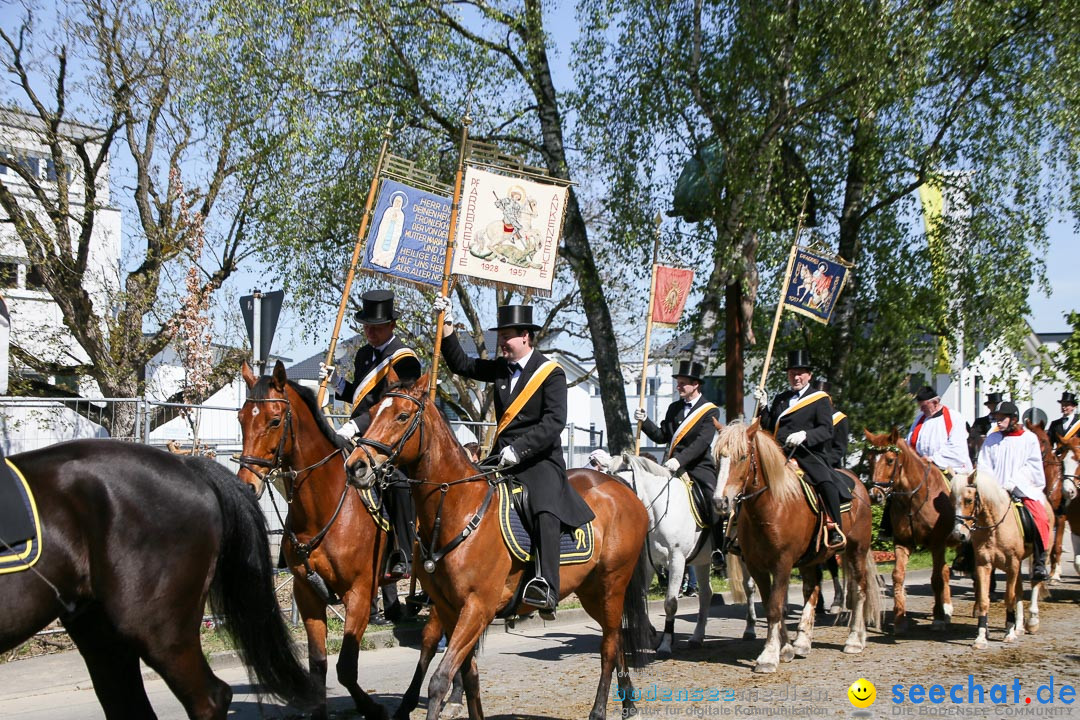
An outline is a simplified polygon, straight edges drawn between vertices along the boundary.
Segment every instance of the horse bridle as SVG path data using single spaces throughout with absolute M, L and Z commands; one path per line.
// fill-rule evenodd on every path
M 382 398 L 406 398 L 417 405 L 417 409 L 409 426 L 393 446 L 363 437 L 357 439 L 357 449 L 362 450 L 367 460 L 368 465 L 380 484 L 388 484 L 395 468 L 395 462 L 401 454 L 405 445 L 419 428 L 420 434 L 419 442 L 423 445 L 423 415 L 426 405 L 423 401 L 409 394 L 395 391 L 389 391 L 383 394 Z M 369 451 L 369 447 L 386 457 L 382 463 L 376 462 L 375 455 Z
M 282 398 L 262 398 L 256 399 L 248 398 L 247 402 L 256 403 L 284 402 L 286 406 L 284 425 L 275 453 L 271 459 L 267 459 L 250 455 L 240 455 L 236 459 L 241 468 L 248 470 L 263 483 L 256 497 L 261 497 L 268 483 L 273 482 L 274 475 L 283 473 L 283 453 L 287 436 L 293 431 L 292 422 L 292 406 L 287 396 Z M 268 468 L 265 473 L 260 473 L 257 468 Z
M 982 506 L 981 495 L 976 485 L 973 506 L 973 510 L 971 515 L 955 515 L 954 525 L 963 525 L 969 532 L 973 532 L 977 530 L 992 530 L 1000 526 L 1009 515 L 1010 508 L 1008 506 L 1002 514 L 1001 518 L 991 525 L 983 526 L 977 525 L 977 517 Z

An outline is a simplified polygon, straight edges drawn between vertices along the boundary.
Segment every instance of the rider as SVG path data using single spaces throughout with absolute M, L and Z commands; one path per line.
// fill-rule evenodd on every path
M 670 404 L 659 427 L 649 419 L 644 408 L 635 409 L 634 419 L 642 424 L 642 430 L 654 441 L 668 444 L 663 465 L 675 476 L 685 473 L 699 489 L 709 510 L 709 517 L 703 519 L 713 527 L 713 563 L 723 565 L 723 553 L 724 528 L 717 518 L 712 501 L 717 481 L 717 472 L 710 448 L 716 432 L 713 420 L 719 419 L 719 408 L 706 400 L 700 391 L 704 372 L 702 363 L 683 359 L 678 365 L 674 377 L 679 398 Z
M 362 308 L 354 314 L 354 319 L 361 324 L 368 343 L 357 350 L 354 361 L 353 381 L 349 382 L 332 367 L 320 362 L 319 381 L 329 377 L 336 391 L 336 397 L 352 405 L 351 418 L 336 432 L 349 439 L 363 435 L 371 421 L 369 411 L 381 398 L 388 385 L 386 378 L 391 366 L 402 382 L 413 382 L 422 375 L 421 365 L 414 351 L 407 347 L 394 334 L 400 313 L 394 309 L 394 293 L 389 290 L 374 290 L 362 294 Z M 409 490 L 399 470 L 397 480 L 383 496 L 394 528 L 395 547 L 387 560 L 388 575 L 393 578 L 405 577 L 410 571 L 411 550 L 415 539 L 415 514 Z
M 759 414 L 762 428 L 773 433 L 777 441 L 792 448 L 793 456 L 822 498 L 827 514 L 827 546 L 831 549 L 839 549 L 847 542 L 840 528 L 841 520 L 839 479 L 829 467 L 830 447 L 834 437 L 832 404 L 827 393 L 810 389 L 812 373 L 808 350 L 801 349 L 788 353 L 787 372 L 790 388 L 778 395 L 766 410 L 767 396 L 763 388 L 755 388 L 753 394 L 762 408 Z
M 533 307 L 526 305 L 507 305 L 498 307 L 497 342 L 500 356 L 493 360 L 467 356 L 458 342 L 450 316 L 451 306 L 449 298 L 438 296 L 434 305 L 435 312 L 445 312 L 442 351 L 447 365 L 452 372 L 472 379 L 496 383 L 494 403 L 497 426 L 492 452 L 499 455 L 498 470 L 510 470 L 528 489 L 533 525 L 533 546 L 539 573 L 525 584 L 523 601 L 537 608 L 542 618 L 552 620 L 560 597 L 559 550 L 561 526 L 577 528 L 591 521 L 594 515 L 579 494 L 572 489 L 567 479 L 561 437 L 566 422 L 567 386 L 564 370 L 535 349 L 537 325 L 533 322 Z
M 1004 402 L 992 413 L 995 424 L 980 451 L 977 464 L 980 472 L 985 471 L 992 473 L 1002 487 L 1007 490 L 1014 501 L 1021 502 L 1030 512 L 1037 530 L 1033 539 L 1033 559 L 1032 582 L 1047 581 L 1046 549 L 1049 545 L 1049 526 L 1043 503 L 1045 478 L 1040 446 L 1035 434 L 1025 430 L 1019 421 L 1019 411 L 1013 402 Z
M 966 434 L 961 417 L 944 405 L 936 392 L 929 386 L 924 386 L 918 390 L 915 396 L 920 412 L 909 432 L 907 442 L 919 455 L 930 460 L 948 477 L 954 472 L 970 473 L 972 469 L 966 443 Z
M 971 431 L 983 436 L 988 435 L 993 425 L 992 416 L 998 406 L 1003 400 L 1002 393 L 998 392 L 989 392 L 984 405 L 988 411 L 987 415 L 977 418 L 972 424 Z
M 1080 431 L 1080 418 L 1077 414 L 1077 401 L 1075 393 L 1064 391 L 1059 401 L 1062 413 L 1062 417 L 1053 421 L 1049 426 L 1048 435 L 1060 454 L 1063 440 L 1076 436 Z
M 830 467 L 837 469 L 843 468 L 845 464 L 850 436 L 850 426 L 846 414 L 837 410 L 833 414 L 833 437 L 829 446 L 828 459 Z M 831 391 L 831 383 L 822 379 L 815 379 L 810 382 L 811 390 L 823 392 L 827 394 Z

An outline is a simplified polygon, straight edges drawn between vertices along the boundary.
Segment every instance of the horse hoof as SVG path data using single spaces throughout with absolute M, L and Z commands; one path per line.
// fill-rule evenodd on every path
M 672 656 L 672 652 L 670 648 L 662 646 L 656 649 L 656 656 L 660 659 L 670 659 Z
M 447 703 L 444 707 L 440 717 L 452 718 L 459 718 L 466 717 L 467 713 L 464 704 L 460 703 Z
M 893 634 L 898 636 L 907 634 L 910 628 L 909 621 L 905 618 L 893 624 L 894 626 Z
M 748 631 L 744 631 L 742 638 L 744 640 L 756 640 L 756 631 L 750 630 Z
M 947 628 L 947 621 L 940 619 L 935 619 L 932 624 L 932 631 L 945 631 Z
M 703 647 L 703 641 L 700 639 L 692 638 L 687 641 L 688 647 L 694 649 L 699 649 Z
M 797 644 L 794 647 L 794 653 L 795 657 L 803 658 L 808 657 L 810 650 L 810 645 L 808 644 L 804 646 Z
M 775 673 L 777 670 L 777 663 L 770 663 L 758 662 L 753 669 L 753 672 L 758 673 Z
M 795 658 L 796 654 L 794 647 L 791 645 L 787 645 L 781 650 L 780 657 L 780 662 L 791 662 Z
M 1027 633 L 1032 634 L 1037 634 L 1040 624 L 1039 619 L 1034 619 L 1028 621 L 1025 625 L 1025 629 Z
M 843 610 L 842 606 L 838 604 L 833 604 L 828 610 L 828 614 L 832 615 L 836 615 L 840 614 Z
M 973 647 L 980 650 L 988 648 L 988 641 L 985 639 L 978 639 L 974 642 Z
M 1017 641 L 1018 637 L 1017 632 L 1013 631 L 1008 632 L 1003 639 L 1003 643 L 1013 643 Z
M 862 644 L 858 643 L 846 643 L 842 651 L 846 654 L 861 654 L 864 648 Z

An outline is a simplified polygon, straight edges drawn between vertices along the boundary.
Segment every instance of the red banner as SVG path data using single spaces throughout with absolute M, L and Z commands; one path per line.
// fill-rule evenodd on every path
M 657 265 L 654 274 L 654 300 L 652 322 L 657 325 L 672 327 L 676 326 L 679 321 L 693 282 L 694 271 L 692 270 Z

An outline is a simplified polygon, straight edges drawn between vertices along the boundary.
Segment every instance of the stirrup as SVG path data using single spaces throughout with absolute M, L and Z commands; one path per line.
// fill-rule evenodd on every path
M 549 599 L 552 593 L 549 583 L 541 576 L 536 576 L 528 581 L 522 593 L 522 601 L 539 609 L 549 608 L 550 604 Z
M 841 529 L 839 525 L 834 523 L 832 526 L 826 526 L 825 539 L 825 545 L 827 549 L 835 551 L 838 550 L 846 545 L 846 536 Z M 829 534 L 834 531 L 840 535 L 840 542 L 834 545 L 829 543 Z

